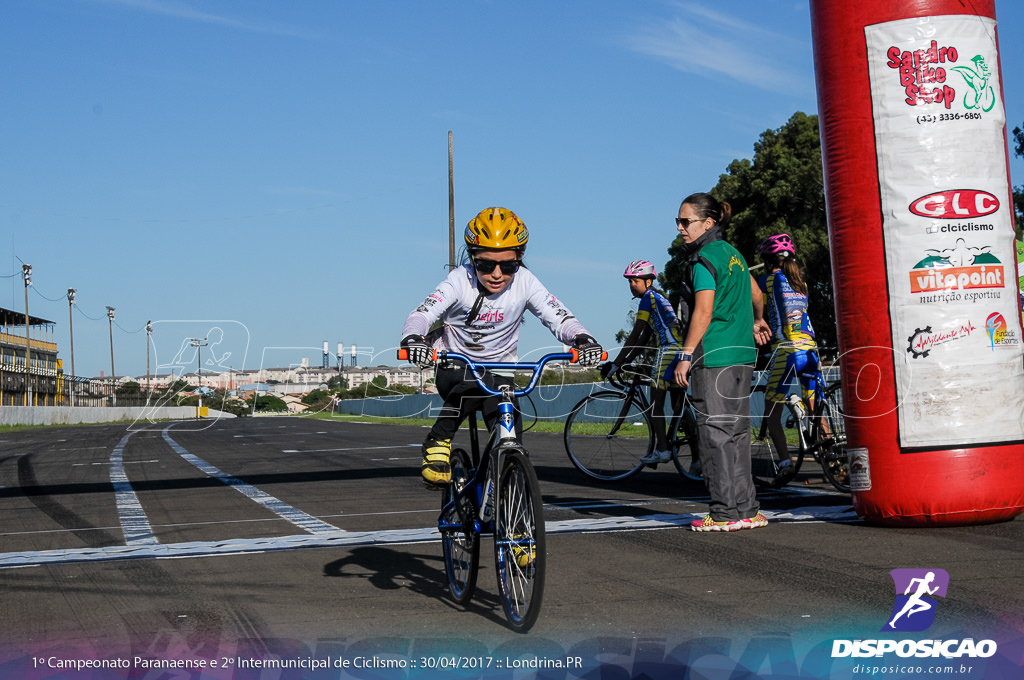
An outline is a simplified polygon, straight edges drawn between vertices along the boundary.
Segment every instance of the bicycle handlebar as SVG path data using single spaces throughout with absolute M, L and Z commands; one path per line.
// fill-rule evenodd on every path
M 569 352 L 546 354 L 536 362 L 477 362 L 458 352 L 433 350 L 433 361 L 437 363 L 447 360 L 453 360 L 461 362 L 469 369 L 477 383 L 483 391 L 492 396 L 498 396 L 502 395 L 502 390 L 495 390 L 484 383 L 481 374 L 483 370 L 528 370 L 532 372 L 529 383 L 525 387 L 513 389 L 512 395 L 518 397 L 526 395 L 534 389 L 546 364 L 553 361 L 567 361 L 571 363 L 577 363 L 579 359 L 579 351 L 572 347 Z M 398 350 L 398 360 L 408 360 L 408 351 L 404 348 Z M 607 352 L 603 352 L 602 360 L 607 359 Z

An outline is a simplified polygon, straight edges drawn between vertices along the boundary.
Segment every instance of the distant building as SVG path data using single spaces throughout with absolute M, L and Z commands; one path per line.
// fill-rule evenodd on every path
M 0 308 L 0 405 L 19 405 L 40 406 L 61 404 L 63 373 L 61 362 L 57 358 L 57 345 L 53 340 L 54 322 L 29 315 L 27 326 L 25 313 Z

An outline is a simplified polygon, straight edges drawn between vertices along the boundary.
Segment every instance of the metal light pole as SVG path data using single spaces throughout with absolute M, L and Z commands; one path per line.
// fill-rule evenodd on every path
M 70 405 L 74 406 L 75 367 L 74 358 L 73 323 L 73 318 L 72 309 L 75 301 L 76 289 L 68 288 L 67 295 L 69 306 L 69 321 L 70 341 L 71 363 L 71 380 L 69 384 Z
M 448 166 L 449 192 L 449 271 L 454 270 L 455 266 L 455 232 L 454 209 L 453 157 L 453 150 L 452 131 L 448 131 L 449 160 Z
M 202 399 L 201 364 L 201 347 L 208 346 L 207 337 L 202 338 L 190 338 L 190 345 L 197 348 L 197 368 L 199 387 L 199 395 L 198 406 L 200 410 L 202 407 Z
M 146 328 L 147 338 L 146 366 L 147 382 L 146 388 L 147 392 L 147 404 L 151 394 L 151 383 L 150 360 L 150 347 L 153 328 L 150 320 L 147 320 Z
M 114 365 L 114 355 L 112 335 L 112 325 L 115 317 L 114 313 L 116 309 L 110 306 L 106 306 L 108 319 L 108 323 L 110 338 L 111 377 L 111 385 L 112 405 L 116 407 L 116 375 Z
M 29 332 L 30 328 L 30 320 L 28 308 L 28 288 L 32 285 L 31 281 L 32 267 L 30 264 L 23 264 L 23 272 L 25 291 L 25 323 L 26 327 L 25 334 L 25 379 L 24 402 L 25 407 L 29 405 L 29 394 L 31 390 L 30 383 L 31 357 L 30 336 Z

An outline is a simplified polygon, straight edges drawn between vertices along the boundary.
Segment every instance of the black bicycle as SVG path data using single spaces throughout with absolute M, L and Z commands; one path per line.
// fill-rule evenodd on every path
M 791 463 L 794 467 L 793 474 L 798 473 L 806 455 L 812 456 L 822 468 L 825 478 L 839 491 L 850 493 L 850 483 L 847 454 L 847 442 L 843 409 L 841 381 L 826 383 L 819 367 L 801 377 L 812 379 L 815 386 L 811 408 L 796 394 L 790 395 L 787 405 L 790 411 L 789 427 L 796 427 L 798 434 L 798 449 L 791 458 Z M 769 435 L 767 418 L 761 415 L 759 425 L 755 420 L 751 436 L 752 472 L 756 485 L 776 488 L 780 459 Z M 753 394 L 766 392 L 766 385 L 757 385 L 751 389 Z
M 641 458 L 654 450 L 656 438 L 652 425 L 653 408 L 647 393 L 651 380 L 639 367 L 630 368 L 628 382 L 622 380 L 621 371 L 608 377 L 608 382 L 616 389 L 597 391 L 578 402 L 567 417 L 564 429 L 564 443 L 570 461 L 580 472 L 596 480 L 607 481 L 624 480 L 638 473 L 645 467 L 658 465 L 641 463 Z M 669 421 L 668 430 L 672 461 L 680 474 L 692 480 L 703 480 L 697 447 L 696 420 L 692 407 L 681 393 L 673 400 L 682 402 Z
M 537 386 L 545 364 L 554 361 L 578 362 L 578 352 L 547 354 L 535 363 L 476 362 L 457 352 L 436 352 L 435 358 L 438 363 L 461 362 L 485 393 L 499 397 L 499 415 L 481 452 L 475 413 L 468 417 L 471 452 L 456 447 L 450 452 L 451 483 L 444 489 L 438 523 L 450 593 L 456 604 L 466 604 L 476 591 L 482 534 L 493 534 L 497 582 L 504 612 L 511 628 L 520 632 L 528 630 L 537 621 L 543 596 L 546 564 L 545 535 L 542 500 L 537 477 L 526 450 L 516 436 L 512 398 L 526 395 Z M 485 384 L 483 377 L 488 370 L 530 371 L 532 375 L 525 387 L 502 386 L 498 391 Z M 405 350 L 400 350 L 399 359 L 406 359 Z

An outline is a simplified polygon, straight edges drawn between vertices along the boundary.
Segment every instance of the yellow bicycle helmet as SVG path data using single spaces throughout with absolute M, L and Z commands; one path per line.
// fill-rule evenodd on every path
M 529 234 L 526 225 L 510 210 L 498 207 L 491 207 L 482 211 L 469 222 L 465 231 L 465 239 L 468 249 L 471 253 L 477 250 L 486 249 L 494 250 L 511 249 L 516 249 L 521 257 L 527 245 Z

